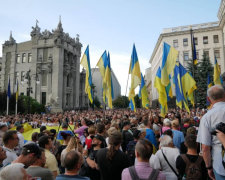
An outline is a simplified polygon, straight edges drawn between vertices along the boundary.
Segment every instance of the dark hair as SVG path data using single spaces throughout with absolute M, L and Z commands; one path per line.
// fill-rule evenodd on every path
M 12 139 L 13 139 L 13 135 L 18 133 L 17 132 L 16 130 L 10 130 L 6 132 L 3 137 L 3 142 L 4 144 L 8 144 L 8 141 Z
M 45 127 L 47 126 L 41 126 L 40 129 L 40 133 L 41 133 L 48 128 Z
M 79 163 L 80 159 L 81 158 L 79 153 L 77 151 L 71 150 L 73 151 L 68 152 L 65 157 L 64 164 L 65 164 L 65 168 L 68 170 L 72 170 L 76 169 Z
M 153 147 L 151 143 L 146 139 L 140 139 L 139 141 L 138 139 L 137 145 L 136 143 L 135 149 L 138 153 L 141 159 L 144 160 L 149 160 L 151 156 L 153 151 Z
M 7 125 L 6 124 L 2 124 L 1 126 L 0 124 L 0 130 L 5 127 L 7 127 Z
M 185 137 L 185 144 L 187 147 L 188 148 L 193 149 L 197 149 L 197 147 L 196 136 L 192 134 L 188 135 Z
M 167 130 L 162 134 L 170 136 L 172 139 L 173 137 L 173 131 L 170 129 Z
M 96 129 L 98 134 L 99 133 L 103 133 L 105 129 L 105 128 L 104 124 L 100 123 L 98 123 Z
M 39 147 L 40 147 L 45 149 L 45 145 L 49 144 L 49 141 L 50 137 L 45 135 L 41 136 L 38 140 Z
M 23 125 L 18 125 L 16 128 L 17 131 L 20 131 L 23 127 Z
M 34 153 L 37 158 L 40 158 L 41 156 L 41 152 L 39 146 L 34 143 L 30 143 L 25 145 L 24 144 L 21 154 L 25 156 L 29 154 Z
M 32 132 L 32 137 L 30 138 L 34 141 L 37 141 L 38 139 L 39 132 L 38 134 L 38 132 L 34 132 L 33 134 Z
M 62 124 L 62 128 L 68 128 L 68 124 L 64 122 Z
M 110 147 L 108 151 L 106 157 L 108 158 L 106 159 L 112 160 L 114 155 L 115 155 L 116 151 L 115 146 L 119 145 L 120 143 L 121 145 L 122 140 L 122 136 L 121 132 L 117 131 L 113 132 L 109 135 L 109 141 Z
M 50 129 L 50 132 L 54 134 L 55 135 L 56 134 L 56 130 L 54 129 Z
M 146 127 L 147 125 L 148 127 L 149 121 L 148 119 L 144 119 L 143 122 L 143 123 Z

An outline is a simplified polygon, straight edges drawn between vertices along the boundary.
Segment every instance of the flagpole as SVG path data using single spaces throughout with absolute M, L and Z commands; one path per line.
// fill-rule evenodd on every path
M 15 111 L 15 115 L 17 115 L 17 109 L 18 101 L 16 99 L 16 104 Z
M 128 71 L 128 75 L 126 87 L 125 95 L 126 97 L 128 85 L 129 77 L 129 73 Z
M 9 111 L 9 98 L 7 94 L 7 111 L 6 115 L 8 115 Z

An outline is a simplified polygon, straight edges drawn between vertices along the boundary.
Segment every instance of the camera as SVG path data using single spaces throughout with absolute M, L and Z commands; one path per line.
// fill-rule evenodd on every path
M 217 132 L 215 131 L 218 130 L 224 133 L 225 135 L 225 123 L 221 122 L 220 123 L 216 125 L 215 130 L 214 129 L 211 133 L 212 135 L 216 135 Z

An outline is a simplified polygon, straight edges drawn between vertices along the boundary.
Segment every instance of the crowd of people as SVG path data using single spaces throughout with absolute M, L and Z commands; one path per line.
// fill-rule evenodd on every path
M 137 109 L 137 113 L 127 109 L 108 110 L 70 111 L 62 113 L 50 114 L 19 115 L 13 116 L 0 116 L 0 180 L 29 180 L 33 179 L 40 180 L 66 180 L 70 179 L 79 180 L 134 180 L 149 179 L 154 180 L 199 179 L 225 179 L 225 160 L 224 156 L 225 136 L 225 92 L 222 86 L 215 85 L 208 90 L 208 95 L 211 106 L 211 110 L 205 109 L 193 108 L 190 112 L 180 109 L 170 109 L 165 117 L 160 117 L 160 109 Z M 24 123 L 29 123 L 33 129 L 38 129 L 38 132 L 33 132 L 29 140 L 24 138 Z M 58 130 L 50 127 L 59 126 Z

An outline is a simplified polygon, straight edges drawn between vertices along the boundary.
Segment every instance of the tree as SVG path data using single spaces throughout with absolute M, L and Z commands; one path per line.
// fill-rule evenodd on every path
M 116 108 L 127 108 L 129 105 L 129 100 L 127 96 L 120 96 L 116 98 L 113 102 L 113 107 Z
M 135 95 L 134 99 L 135 103 L 135 107 L 137 108 L 141 108 L 142 105 L 141 100 L 138 95 L 139 94 Z
M 195 68 L 195 72 L 194 70 L 195 75 L 194 77 L 196 82 L 197 88 L 197 90 L 195 90 L 195 96 L 196 102 L 195 102 L 197 106 L 198 107 L 202 108 L 206 108 L 207 89 L 207 81 L 208 73 L 210 76 L 212 81 L 213 67 L 211 63 L 210 64 L 210 59 L 204 53 L 203 58 L 203 59 L 199 61 L 199 62 Z M 192 65 L 193 64 L 189 63 L 187 68 L 189 72 L 190 72 L 192 68 Z
M 100 108 L 101 103 L 100 102 L 97 96 L 96 95 L 93 101 L 94 106 L 97 106 L 95 107 Z

